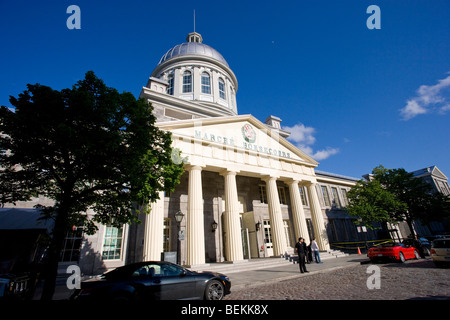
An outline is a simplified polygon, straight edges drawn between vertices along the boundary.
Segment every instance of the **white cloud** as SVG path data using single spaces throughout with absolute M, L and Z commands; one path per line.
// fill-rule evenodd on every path
M 339 148 L 334 148 L 328 147 L 323 150 L 313 151 L 312 145 L 316 142 L 315 133 L 315 129 L 312 127 L 308 127 L 301 123 L 297 123 L 292 127 L 283 127 L 283 129 L 291 133 L 288 139 L 294 144 L 301 150 L 309 155 L 316 160 L 323 160 L 339 152 Z
M 447 91 L 450 87 L 450 75 L 445 78 L 440 80 L 439 79 L 437 84 L 431 86 L 425 85 L 420 86 L 417 91 L 417 96 L 407 101 L 406 106 L 399 110 L 403 120 L 408 120 L 413 118 L 418 115 L 432 112 L 436 112 L 440 114 L 443 114 L 450 110 L 450 95 Z

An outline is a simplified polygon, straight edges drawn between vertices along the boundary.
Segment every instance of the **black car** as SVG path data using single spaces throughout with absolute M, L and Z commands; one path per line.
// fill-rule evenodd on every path
M 431 246 L 431 244 L 429 240 L 425 238 L 421 237 L 417 239 L 415 239 L 409 238 L 404 240 L 402 243 L 408 246 L 412 246 L 416 248 L 418 251 L 420 255 L 420 257 L 424 258 L 426 256 L 430 256 Z
M 231 282 L 228 277 L 220 273 L 206 272 L 194 272 L 175 264 L 169 262 L 153 261 L 136 263 L 117 268 L 100 276 L 100 278 L 96 278 L 81 282 L 81 289 L 76 290 L 70 298 L 76 300 L 102 300 L 100 299 L 129 301 L 136 300 L 167 300 L 190 299 L 222 300 L 225 295 L 230 293 Z

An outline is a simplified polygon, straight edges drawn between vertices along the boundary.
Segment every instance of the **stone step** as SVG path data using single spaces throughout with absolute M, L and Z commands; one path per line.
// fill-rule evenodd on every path
M 194 266 L 189 267 L 187 268 L 193 271 L 210 271 L 224 273 L 226 274 L 229 273 L 247 271 L 268 268 L 276 267 L 282 265 L 288 265 L 292 263 L 283 257 L 275 257 L 273 258 L 262 258 L 230 262 L 216 263 Z
M 336 258 L 348 256 L 349 254 L 343 252 L 338 250 L 329 250 L 331 251 L 321 252 L 320 253 L 320 259 L 323 260 L 334 259 Z M 286 254 L 285 257 L 288 260 L 293 263 L 298 263 L 298 257 L 296 254 L 290 255 L 292 254 Z M 314 256 L 313 259 L 314 261 Z

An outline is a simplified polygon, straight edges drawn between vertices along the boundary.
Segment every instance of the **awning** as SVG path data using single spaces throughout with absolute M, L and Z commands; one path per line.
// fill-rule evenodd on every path
M 54 221 L 50 219 L 42 220 L 38 219 L 41 217 L 41 209 L 25 208 L 0 208 L 0 230 L 13 230 L 36 229 L 47 229 L 49 232 L 53 229 Z

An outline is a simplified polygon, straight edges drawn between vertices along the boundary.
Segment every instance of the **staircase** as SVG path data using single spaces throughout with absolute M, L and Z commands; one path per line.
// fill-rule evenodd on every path
M 228 274 L 230 273 L 247 271 L 285 266 L 298 263 L 298 256 L 292 251 L 295 251 L 291 248 L 293 250 L 288 250 L 285 254 L 280 257 L 261 258 L 246 260 L 231 262 L 212 263 L 210 264 L 199 265 L 188 267 L 189 270 L 196 271 L 208 271 Z M 337 250 L 332 250 L 325 252 L 320 252 L 320 257 L 322 261 L 329 259 L 334 259 L 340 257 L 348 256 L 348 254 Z
M 223 273 L 227 274 L 237 272 L 249 271 L 254 270 L 260 269 L 271 268 L 282 266 L 290 265 L 292 263 L 284 257 L 273 257 L 269 258 L 261 258 L 246 260 L 231 262 L 214 263 L 210 264 L 194 266 L 188 267 L 189 270 L 196 271 L 209 271 Z

